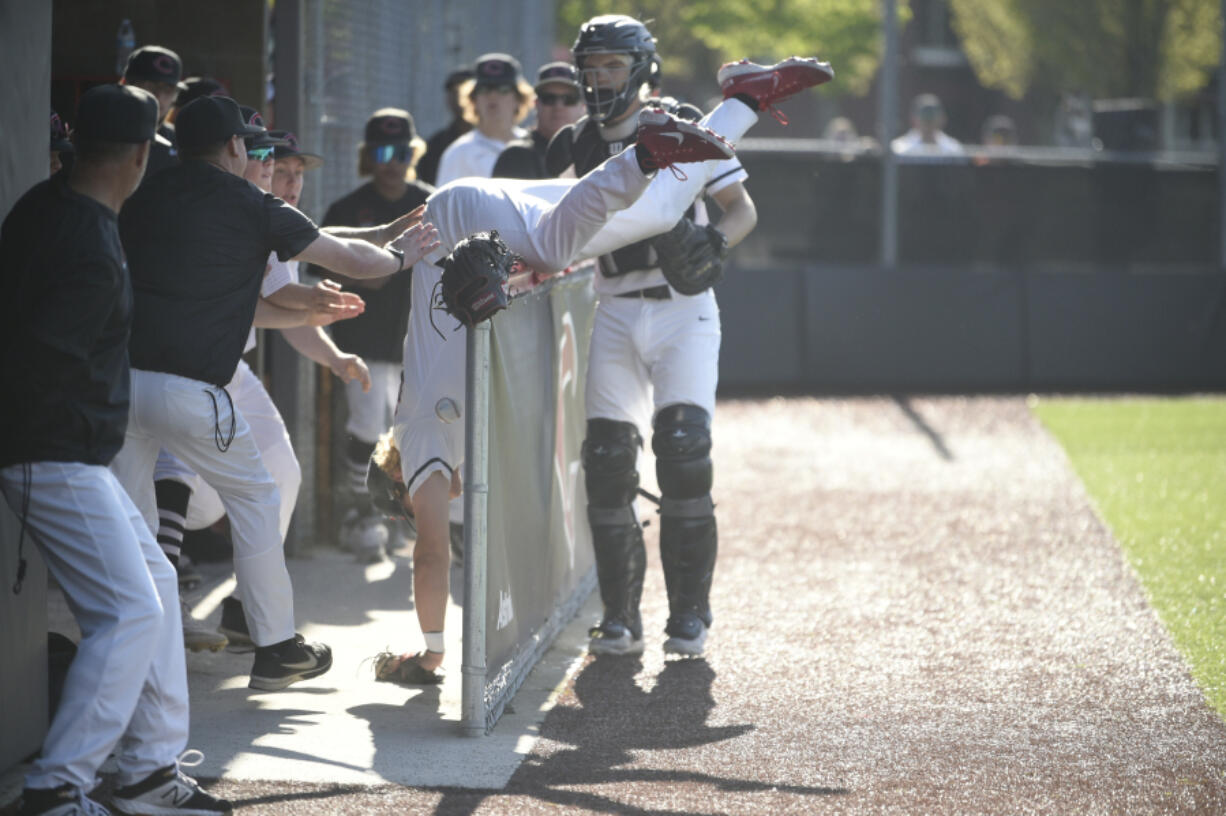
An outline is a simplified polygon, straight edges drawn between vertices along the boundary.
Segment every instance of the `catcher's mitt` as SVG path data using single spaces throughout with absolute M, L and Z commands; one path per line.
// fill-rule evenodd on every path
M 658 256 L 660 267 L 668 283 L 679 293 L 685 295 L 695 295 L 709 288 L 721 279 L 723 274 L 723 261 L 727 254 L 727 239 L 718 229 L 709 225 L 698 225 L 684 217 L 670 230 L 652 239 L 652 244 Z
M 394 683 L 400 685 L 435 685 L 443 682 L 444 677 L 441 671 L 424 669 L 417 661 L 421 654 L 399 656 L 389 651 L 383 651 L 373 657 L 375 681 Z
M 495 231 L 474 233 L 456 245 L 453 250 L 442 262 L 441 296 L 442 308 L 464 325 L 470 328 L 491 317 L 497 312 L 507 307 L 508 299 L 506 288 L 507 278 L 516 259 Z

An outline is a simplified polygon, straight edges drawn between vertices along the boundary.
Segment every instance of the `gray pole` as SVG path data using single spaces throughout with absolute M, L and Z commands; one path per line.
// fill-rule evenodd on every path
M 882 0 L 884 47 L 880 70 L 878 136 L 882 151 L 881 226 L 880 258 L 883 267 L 893 268 L 897 262 L 898 224 L 898 184 L 896 159 L 890 147 L 891 141 L 897 133 L 898 89 L 898 51 L 897 0 Z
M 462 667 L 462 729 L 466 736 L 483 736 L 486 732 L 485 686 L 486 676 L 487 521 L 488 491 L 488 415 L 489 401 L 491 326 L 488 320 L 468 330 L 465 426 L 466 456 L 464 471 L 464 535 L 465 539 Z
M 1222 45 L 1218 77 L 1218 140 L 1219 162 L 1218 168 L 1219 198 L 1219 270 L 1226 273 L 1226 0 L 1221 1 L 1222 26 Z

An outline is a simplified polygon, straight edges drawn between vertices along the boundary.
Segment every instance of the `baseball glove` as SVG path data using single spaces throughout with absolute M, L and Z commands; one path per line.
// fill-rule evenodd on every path
M 460 242 L 442 262 L 441 294 L 442 308 L 461 323 L 471 328 L 508 306 L 506 283 L 515 258 L 496 231 L 475 233 Z
M 652 239 L 664 277 L 676 292 L 685 295 L 695 295 L 709 288 L 721 279 L 723 274 L 723 261 L 727 254 L 727 239 L 718 229 L 709 225 L 698 225 L 686 218 L 682 218 L 672 229 Z
M 422 667 L 418 661 L 422 653 L 399 656 L 389 651 L 384 651 L 373 657 L 375 681 L 394 683 L 400 685 L 434 685 L 442 683 L 444 678 L 443 673 L 438 670 L 429 670 Z

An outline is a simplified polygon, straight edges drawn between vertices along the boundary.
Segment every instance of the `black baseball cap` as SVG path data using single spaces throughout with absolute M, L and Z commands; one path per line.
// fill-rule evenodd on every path
M 238 104 L 231 98 L 224 96 L 205 96 L 193 100 L 180 111 L 175 120 L 176 137 L 180 149 L 189 153 L 204 149 L 238 135 L 245 137 L 265 132 L 263 127 L 250 125 L 245 122 Z
M 281 143 L 275 145 L 274 157 L 278 160 L 293 157 L 301 158 L 304 163 L 304 168 L 308 170 L 317 168 L 325 164 L 322 156 L 300 150 L 296 136 L 292 132 L 281 130 L 269 130 L 269 136 Z
M 158 124 L 159 114 L 157 99 L 149 92 L 136 87 L 105 84 L 88 89 L 80 98 L 77 109 L 75 134 L 78 139 L 104 142 L 137 143 L 153 139 Z
M 504 53 L 488 53 L 478 58 L 475 63 L 474 70 L 476 81 L 476 87 L 517 86 L 521 78 L 522 70 L 519 62 L 513 57 Z
M 72 152 L 74 149 L 69 137 L 69 130 L 67 124 L 58 114 L 53 108 L 50 113 L 50 150 L 60 152 Z
M 454 70 L 447 75 L 444 85 L 445 90 L 449 90 L 468 80 L 473 79 L 475 75 L 472 69 L 467 67 Z
M 409 143 L 418 137 L 412 117 L 406 110 L 394 108 L 383 108 L 374 112 L 365 125 L 364 141 L 366 145 Z
M 578 90 L 580 87 L 575 66 L 568 62 L 559 61 L 545 64 L 538 71 L 535 90 L 539 90 L 544 84 L 555 83 L 565 84 Z
M 156 82 L 177 86 L 181 91 L 187 88 L 180 81 L 182 74 L 182 63 L 178 55 L 172 50 L 157 45 L 149 45 L 136 49 L 130 55 L 124 73 L 125 80 L 129 81 L 136 80 Z
M 227 96 L 228 92 L 220 82 L 210 77 L 189 77 L 178 84 L 181 89 L 175 104 L 181 108 L 195 99 L 204 96 Z
M 283 141 L 270 135 L 261 113 L 254 108 L 240 105 L 240 112 L 244 122 L 249 126 L 259 128 L 260 132 L 243 137 L 248 148 L 275 146 L 282 145 Z

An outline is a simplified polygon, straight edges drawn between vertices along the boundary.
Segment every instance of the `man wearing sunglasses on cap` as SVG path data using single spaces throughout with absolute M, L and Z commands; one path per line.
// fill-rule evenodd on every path
M 365 359 L 370 375 L 370 388 L 364 389 L 355 381 L 346 382 L 347 419 L 344 459 L 346 465 L 345 504 L 340 513 L 339 543 L 364 563 L 381 559 L 393 531 L 371 507 L 365 484 L 367 464 L 379 435 L 390 425 L 398 394 L 403 350 L 401 341 L 406 334 L 410 301 L 410 277 L 408 272 L 365 282 L 337 276 L 344 289 L 362 296 L 367 308 L 361 316 L 332 325 L 331 332 L 336 345 Z M 358 174 L 371 180 L 330 205 L 322 222 L 323 226 L 366 227 L 391 222 L 423 204 L 434 188 L 416 179 L 416 165 L 427 147 L 416 133 L 413 119 L 407 111 L 395 107 L 376 110 L 366 123 L 363 142 L 359 145 Z
M 545 162 L 546 152 L 550 139 L 562 128 L 578 121 L 586 111 L 574 66 L 567 62 L 552 62 L 541 67 L 538 72 L 535 94 L 536 126 L 527 139 L 512 142 L 498 157 L 491 175 L 497 177 L 528 179 L 541 179 L 550 177 Z

